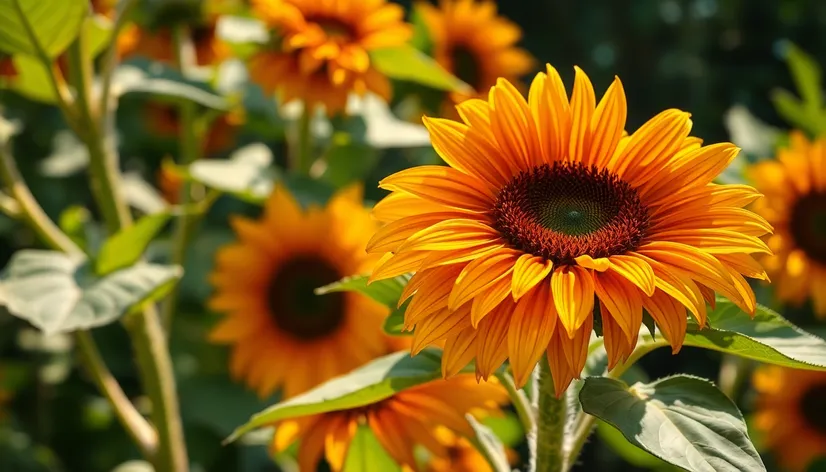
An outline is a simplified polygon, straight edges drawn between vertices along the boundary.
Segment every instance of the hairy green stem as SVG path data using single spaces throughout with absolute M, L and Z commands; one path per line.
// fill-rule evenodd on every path
M 117 42 L 117 38 L 128 20 L 131 12 L 139 0 L 122 0 L 119 4 L 119 8 L 117 12 L 115 22 L 111 34 L 111 39 L 103 54 L 103 63 L 101 75 L 102 84 L 99 99 L 99 108 L 97 113 L 99 118 L 98 129 L 103 130 L 108 130 L 112 124 L 112 119 L 115 113 L 110 113 L 111 89 L 114 72 L 119 62 Z
M 563 444 L 565 425 L 567 401 L 564 395 L 560 398 L 556 398 L 552 374 L 547 360 L 544 356 L 540 361 L 539 384 L 538 415 L 536 436 L 535 463 L 535 472 L 559 472 L 563 470 L 565 457 L 563 451 Z
M 110 402 L 120 423 L 137 444 L 143 454 L 148 458 L 152 457 L 157 447 L 157 435 L 152 427 L 129 400 L 106 366 L 91 335 L 86 331 L 77 331 L 76 335 L 84 364 L 101 392 Z M 53 249 L 70 254 L 82 254 L 82 250 L 47 216 L 32 194 L 19 173 L 6 143 L 0 143 L 0 178 L 15 200 L 20 216 L 37 234 L 44 243 Z
M 506 372 L 497 374 L 497 378 L 507 391 L 510 397 L 519 418 L 526 433 L 531 431 L 535 426 L 535 419 L 533 409 L 527 396 L 523 390 L 516 387 L 512 376 Z
M 187 472 L 189 467 L 180 414 L 174 374 L 163 328 L 155 305 L 147 303 L 142 312 L 125 317 L 124 322 L 134 346 L 138 368 L 145 391 L 152 403 L 151 419 L 157 429 L 159 442 L 156 455 L 151 459 L 157 472 Z M 76 74 L 78 83 L 73 84 L 78 91 L 77 105 L 80 111 L 80 128 L 84 130 L 80 137 L 88 147 L 90 158 L 90 172 L 94 196 L 110 233 L 114 233 L 132 224 L 132 218 L 125 200 L 119 190 L 121 174 L 118 168 L 118 157 L 111 143 L 105 143 L 104 131 L 98 128 L 99 122 L 94 119 L 90 99 L 90 77 L 85 74 Z M 83 35 L 69 49 L 70 67 L 85 70 L 91 58 L 84 53 Z

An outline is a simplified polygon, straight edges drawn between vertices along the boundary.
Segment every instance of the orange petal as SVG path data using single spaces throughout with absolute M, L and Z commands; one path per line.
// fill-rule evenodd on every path
M 470 320 L 470 308 L 468 304 L 454 311 L 445 308 L 422 320 L 417 326 L 413 336 L 411 348 L 411 354 L 415 355 L 428 346 L 443 339 L 453 337 L 471 325 Z
M 366 252 L 389 252 L 396 251 L 401 244 L 412 235 L 439 222 L 454 219 L 459 219 L 465 217 L 461 212 L 435 212 L 406 217 L 392 222 L 377 230 L 368 243 L 366 247 Z
M 690 131 L 691 125 L 688 113 L 673 108 L 660 113 L 641 126 L 637 131 L 630 136 L 630 140 L 621 153 L 612 157 L 609 168 L 619 176 L 624 178 L 635 187 L 649 180 L 661 170 L 679 149 Z
M 471 315 L 472 323 L 475 325 L 508 297 L 511 293 L 511 281 L 509 277 L 503 277 L 492 284 L 480 294 L 473 299 L 471 309 Z
M 574 336 L 578 328 L 592 315 L 594 300 L 594 287 L 593 276 L 590 271 L 578 266 L 566 266 L 555 269 L 551 277 L 551 290 L 553 299 L 560 321 L 570 337 Z
M 603 319 L 610 315 L 620 327 L 630 343 L 632 339 L 638 337 L 639 331 L 642 324 L 642 297 L 638 289 L 625 279 L 612 272 L 601 273 L 594 276 L 595 293 L 608 312 L 602 312 Z
M 582 325 L 575 333 L 573 337 L 569 336 L 561 336 L 560 340 L 565 358 L 568 363 L 575 378 L 579 378 L 581 372 L 585 365 L 587 359 L 588 347 L 593 327 L 593 317 L 591 313 Z
M 588 255 L 582 255 L 575 258 L 575 260 L 579 266 L 588 269 L 592 269 L 598 272 L 605 272 L 610 266 L 610 262 L 608 258 L 599 258 L 595 259 Z
M 520 169 L 526 169 L 530 167 L 530 157 L 534 149 L 538 150 L 538 146 L 533 144 L 537 134 L 526 101 L 506 79 L 499 78 L 495 86 L 490 91 L 489 103 L 493 111 L 491 115 L 491 127 L 499 147 L 512 162 L 519 163 Z
M 514 266 L 512 281 L 512 291 L 514 301 L 518 301 L 521 297 L 546 278 L 553 268 L 553 262 L 530 254 L 523 254 L 517 260 Z
M 612 256 L 609 258 L 611 271 L 615 272 L 628 280 L 640 288 L 646 295 L 650 296 L 655 291 L 655 280 L 654 273 L 650 265 L 644 260 L 632 254 L 626 255 L 622 255 Z
M 600 299 L 600 310 L 602 321 L 602 328 L 604 345 L 608 358 L 608 363 L 607 368 L 610 372 L 619 362 L 624 362 L 630 354 L 630 345 L 627 337 L 614 317 L 610 313 Z
M 508 353 L 507 346 L 508 330 L 511 320 L 511 311 L 513 306 L 512 301 L 510 304 L 506 303 L 496 309 L 489 315 L 479 322 L 477 327 L 476 376 L 487 380 L 492 373 L 501 366 L 507 358 Z
M 394 277 L 418 270 L 422 263 L 429 254 L 426 252 L 417 251 L 415 252 L 409 252 L 398 254 L 387 253 L 377 262 L 368 282 L 371 283 L 375 281 Z
M 587 165 L 594 165 L 598 168 L 606 167 L 617 146 L 624 131 L 627 114 L 627 106 L 625 93 L 620 79 L 616 77 L 598 105 L 591 121 L 592 135 L 591 148 L 586 159 L 582 161 Z
M 443 378 L 449 378 L 456 375 L 473 360 L 477 353 L 476 342 L 478 330 L 472 327 L 467 327 L 455 336 L 446 340 L 443 352 L 441 366 Z
M 469 263 L 458 277 L 449 297 L 448 305 L 449 309 L 455 309 L 480 294 L 495 282 L 510 275 L 518 255 L 515 251 L 508 251 L 494 253 L 488 256 L 477 259 Z M 478 323 L 478 319 L 474 324 Z
M 433 147 L 446 163 L 466 174 L 480 178 L 495 188 L 499 188 L 503 186 L 510 180 L 511 174 L 507 165 L 500 162 L 500 156 L 501 152 L 486 140 L 482 139 L 465 125 L 451 120 L 425 117 L 423 121 L 430 133 Z
M 539 133 L 539 144 L 543 156 L 548 163 L 564 159 L 568 151 L 568 141 L 570 133 L 570 108 L 565 87 L 557 71 L 547 64 L 547 75 L 541 73 L 537 75 L 537 79 L 533 82 L 529 96 L 530 108 Z
M 567 160 L 573 162 L 584 162 L 590 152 L 591 138 L 591 120 L 595 106 L 595 96 L 592 84 L 587 76 L 579 67 L 575 66 L 575 81 L 570 102 L 571 110 L 571 129 Z
M 547 349 L 554 332 L 558 316 L 550 297 L 550 287 L 548 283 L 543 283 L 521 298 L 514 309 L 508 333 L 508 351 L 515 382 L 518 387 L 524 386 L 541 356 Z
M 687 327 L 687 320 L 686 309 L 685 305 L 661 290 L 657 290 L 650 298 L 643 298 L 643 304 L 644 308 L 653 318 L 666 340 L 668 340 L 672 347 L 672 351 L 675 355 L 680 349 L 684 341 Z
M 468 219 L 453 219 L 439 222 L 412 235 L 398 248 L 397 252 L 402 253 L 408 251 L 440 251 L 453 250 L 486 245 L 499 239 L 500 235 L 493 228 L 479 221 Z
M 449 167 L 443 166 L 417 166 L 399 172 L 383 179 L 379 184 L 381 188 L 392 191 L 404 191 L 446 206 L 481 212 L 489 211 L 493 206 L 496 197 L 489 188 L 480 180 Z

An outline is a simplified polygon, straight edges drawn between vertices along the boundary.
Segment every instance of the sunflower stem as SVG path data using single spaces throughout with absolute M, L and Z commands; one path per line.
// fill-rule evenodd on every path
M 506 372 L 501 372 L 496 375 L 500 382 L 506 389 L 510 397 L 519 418 L 525 431 L 530 432 L 535 426 L 535 418 L 532 406 L 527 396 L 524 391 L 516 386 L 512 376 Z
M 297 136 L 294 165 L 294 170 L 301 175 L 309 175 L 311 169 L 313 164 L 312 155 L 312 135 L 311 131 L 312 111 L 311 107 L 306 102 L 298 121 Z
M 147 304 L 142 311 L 126 317 L 123 322 L 133 344 L 138 369 L 143 386 L 152 404 L 152 422 L 157 429 L 158 437 L 157 453 L 149 459 L 158 472 L 188 472 L 189 466 L 178 402 L 175 378 L 163 328 L 155 304 Z M 89 169 L 94 198 L 103 216 L 108 232 L 113 234 L 132 224 L 132 216 L 121 192 L 119 162 L 119 157 L 110 139 L 105 138 L 105 130 L 100 128 L 101 121 L 95 118 L 91 101 L 91 57 L 86 52 L 82 33 L 68 51 L 70 68 L 83 72 L 73 74 L 74 86 L 78 92 L 76 104 L 78 112 L 80 129 L 84 131 L 78 135 L 88 148 L 90 160 Z
M 195 103 L 185 101 L 179 108 L 180 119 L 179 154 L 179 164 L 186 166 L 201 158 L 201 147 L 199 143 L 202 133 L 198 131 Z M 178 265 L 184 265 L 188 245 L 199 219 L 196 215 L 185 212 L 175 221 L 172 254 L 172 263 Z M 173 32 L 173 43 L 176 65 L 181 73 L 185 74 L 194 59 L 192 49 L 191 39 L 187 28 L 183 25 L 177 25 Z M 164 327 L 168 337 L 171 331 L 173 318 L 177 309 L 179 293 L 179 285 L 175 285 L 163 303 L 161 309 L 161 316 Z M 192 203 L 194 191 L 193 184 L 190 180 L 186 179 L 180 192 L 180 205 L 185 209 Z
M 565 456 L 563 452 L 563 444 L 566 415 L 567 401 L 564 395 L 560 398 L 556 397 L 551 371 L 547 360 L 544 356 L 540 362 L 538 409 L 538 417 L 535 441 L 535 467 L 534 472 L 559 472 L 563 470 Z

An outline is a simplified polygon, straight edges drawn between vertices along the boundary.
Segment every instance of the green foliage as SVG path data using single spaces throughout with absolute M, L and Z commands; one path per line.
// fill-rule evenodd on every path
M 638 447 L 632 444 L 624 437 L 622 432 L 607 423 L 600 421 L 597 426 L 597 433 L 600 439 L 604 442 L 625 461 L 633 466 L 643 468 L 665 472 L 665 471 L 682 470 L 667 463 Z
M 684 345 L 710 349 L 767 363 L 794 368 L 826 371 L 826 341 L 798 328 L 777 313 L 759 304 L 754 318 L 750 317 L 730 301 L 718 298 L 716 309 L 708 313 L 708 327 L 701 329 L 696 324 L 690 323 Z
M 382 446 L 370 428 L 366 426 L 359 426 L 353 439 L 349 447 L 343 468 L 343 472 L 395 472 L 401 470 L 400 466 L 393 459 Z
M 321 295 L 329 293 L 345 291 L 355 291 L 363 294 L 384 305 L 392 308 L 396 307 L 401 294 L 410 278 L 410 275 L 404 275 L 388 279 L 381 280 L 368 283 L 369 275 L 358 275 L 348 277 L 320 288 L 316 289 L 316 294 Z
M 401 80 L 413 82 L 437 89 L 449 91 L 460 91 L 465 92 L 470 90 L 470 86 L 449 73 L 431 58 L 411 45 L 406 45 L 397 47 L 372 50 L 370 55 L 371 63 L 381 72 L 391 78 Z
M 383 325 L 383 329 L 387 334 L 394 335 L 411 335 L 412 332 L 402 330 L 404 323 L 404 317 L 409 301 L 408 299 L 400 308 L 393 309 L 386 319 Z
M 104 242 L 96 259 L 96 274 L 105 275 L 132 265 L 138 261 L 149 244 L 164 227 L 172 215 L 168 212 L 161 212 L 143 217 L 133 225 L 115 234 Z
M 407 352 L 395 353 L 378 359 L 346 375 L 335 378 L 308 392 L 273 406 L 253 416 L 248 422 L 236 429 L 227 441 L 233 441 L 242 435 L 255 429 L 286 419 L 333 411 L 355 408 L 379 402 L 401 391 L 436 379 L 441 376 L 441 351 L 429 349 L 411 358 Z
M 0 4 L 0 50 L 13 54 L 20 53 L 34 56 L 38 54 L 37 46 L 33 43 L 33 39 L 50 58 L 54 58 L 69 46 L 78 34 L 89 7 L 89 2 L 85 0 L 3 0 Z
M 189 166 L 189 174 L 192 179 L 214 189 L 230 194 L 247 201 L 255 203 L 261 203 L 268 197 L 279 174 L 272 165 L 272 152 L 261 143 L 244 147 L 233 153 L 228 160 L 203 160 L 196 162 Z
M 580 399 L 584 411 L 610 424 L 622 432 L 628 441 L 669 463 L 690 471 L 748 471 L 767 470 L 749 439 L 744 418 L 734 403 L 708 381 L 691 376 L 674 376 L 648 384 L 635 384 L 630 387 L 620 381 L 602 377 L 587 378 L 580 393 Z
M 5 305 L 10 313 L 29 322 L 47 334 L 52 334 L 96 327 L 111 323 L 139 304 L 163 297 L 182 275 L 181 267 L 139 263 L 101 278 L 92 277 L 86 260 L 53 251 L 23 250 L 15 253 L 5 270 L 0 283 L 0 304 Z
M 510 472 L 511 468 L 508 462 L 504 446 L 498 436 L 488 427 L 480 423 L 471 415 L 467 413 L 466 418 L 475 432 L 474 444 L 483 455 L 494 472 Z
M 794 44 L 787 44 L 785 54 L 786 62 L 800 97 L 796 97 L 789 91 L 782 89 L 772 90 L 771 99 L 778 114 L 795 127 L 803 129 L 816 136 L 826 129 L 826 110 L 824 106 L 822 76 L 822 70 L 815 59 Z

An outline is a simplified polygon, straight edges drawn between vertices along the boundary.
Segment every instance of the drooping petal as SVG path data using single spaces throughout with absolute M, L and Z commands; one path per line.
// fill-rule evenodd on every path
M 505 251 L 480 258 L 469 263 L 458 277 L 452 290 L 448 302 L 448 308 L 455 309 L 469 301 L 480 294 L 496 281 L 511 275 L 515 263 L 519 255 L 514 251 Z
M 594 303 L 594 287 L 593 276 L 590 271 L 578 266 L 566 266 L 555 269 L 551 277 L 551 288 L 552 296 L 559 318 L 569 337 L 573 337 L 580 326 L 592 315 Z
M 511 323 L 512 302 L 506 302 L 480 321 L 477 327 L 478 335 L 477 334 L 476 373 L 477 378 L 487 380 L 492 373 L 501 366 L 508 356 L 507 344 L 508 330 Z
M 655 291 L 655 280 L 654 273 L 651 266 L 644 260 L 631 254 L 629 255 L 621 255 L 611 256 L 609 259 L 611 271 L 615 272 L 631 282 L 641 289 L 643 293 L 649 296 Z
M 610 313 L 610 317 L 617 323 L 627 338 L 629 345 L 632 338 L 637 338 L 642 321 L 642 296 L 637 288 L 625 279 L 613 272 L 595 273 L 594 280 L 595 293 L 608 313 L 602 311 L 603 319 Z
M 525 385 L 541 356 L 547 349 L 554 332 L 558 316 L 550 295 L 550 287 L 548 283 L 543 283 L 536 287 L 517 302 L 512 316 L 508 334 L 508 351 L 515 382 L 518 387 Z
M 456 375 L 473 360 L 477 351 L 476 342 L 478 330 L 472 327 L 468 327 L 446 340 L 443 352 L 441 365 L 442 375 L 445 379 Z
M 630 345 L 626 335 L 606 306 L 600 300 L 600 310 L 602 322 L 602 329 L 604 345 L 608 358 L 608 363 L 607 368 L 610 372 L 617 364 L 626 360 L 630 353 Z
M 445 308 L 424 319 L 416 325 L 411 346 L 411 354 L 416 355 L 427 346 L 443 339 L 452 337 L 471 325 L 470 320 L 470 305 L 465 305 L 454 311 Z
M 687 320 L 686 309 L 685 305 L 663 291 L 658 289 L 651 297 L 643 299 L 643 305 L 645 309 L 653 318 L 665 338 L 671 344 L 673 353 L 676 354 L 682 346 L 684 341 L 687 328 Z

